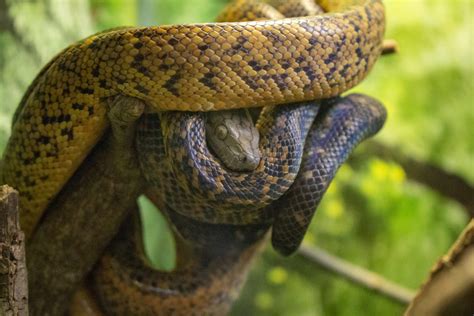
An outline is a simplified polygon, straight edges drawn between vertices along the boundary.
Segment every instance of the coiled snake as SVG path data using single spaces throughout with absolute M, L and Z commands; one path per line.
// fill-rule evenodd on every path
M 319 133 L 311 131 L 307 143 L 302 145 L 319 107 L 303 103 L 298 106 L 280 105 L 335 97 L 360 82 L 370 70 L 380 54 L 384 30 L 384 11 L 380 0 L 320 1 L 320 6 L 327 14 L 279 20 L 233 23 L 223 23 L 136 28 L 125 28 L 97 34 L 67 48 L 45 66 L 26 93 L 15 116 L 12 134 L 4 155 L 0 180 L 17 188 L 21 192 L 22 227 L 30 237 L 44 211 L 101 137 L 108 126 L 106 100 L 117 95 L 126 95 L 142 100 L 150 112 L 161 112 L 163 134 L 170 148 L 188 146 L 191 150 L 168 151 L 177 163 L 157 171 L 178 179 L 170 187 L 177 188 L 177 200 L 170 195 L 160 197 L 166 190 L 157 190 L 155 201 L 166 211 L 184 238 L 194 225 L 216 225 L 218 235 L 221 227 L 230 227 L 231 233 L 225 230 L 224 236 L 236 237 L 247 224 L 256 232 L 252 240 L 243 242 L 243 254 L 250 252 L 247 244 L 259 239 L 268 226 L 273 223 L 273 243 L 282 253 L 289 254 L 299 244 L 314 210 L 314 199 L 297 199 L 304 212 L 279 211 L 270 203 L 283 196 L 284 205 L 292 205 L 297 193 L 312 194 L 298 185 L 291 188 L 293 194 L 285 194 L 297 175 L 302 158 L 303 166 L 297 180 L 317 187 L 318 199 L 325 190 L 337 167 L 347 156 L 350 147 L 379 129 L 384 118 L 384 112 L 374 100 L 359 96 L 333 100 L 335 104 L 321 118 Z M 279 105 L 264 111 L 261 121 L 262 138 L 268 137 L 268 147 L 274 147 L 275 157 L 269 156 L 261 142 L 263 159 L 254 173 L 248 175 L 229 172 L 221 173 L 209 155 L 192 146 L 203 143 L 199 126 L 200 115 L 170 114 L 163 111 L 205 111 L 268 106 Z M 266 17 L 257 7 L 268 8 L 260 5 L 248 5 L 252 10 L 239 9 L 239 20 Z M 284 144 L 280 147 L 282 136 L 274 136 L 284 125 L 293 133 L 297 128 L 299 136 L 287 138 L 295 145 Z M 222 291 L 217 291 L 224 311 L 233 295 L 222 297 Z M 314 147 L 315 141 L 335 147 L 326 158 L 326 147 Z M 195 128 L 189 130 L 188 137 L 179 134 L 190 120 Z M 331 168 L 314 159 L 318 154 L 331 164 Z M 142 169 L 157 154 L 142 158 Z M 323 181 L 318 183 L 312 178 L 317 173 L 323 173 Z M 231 7 L 221 17 L 230 20 L 233 11 Z M 259 169 L 268 173 L 266 180 L 258 175 Z M 209 243 L 205 235 L 195 242 Z M 246 269 L 247 264 L 237 265 L 239 272 Z M 142 142 L 161 146 L 155 140 Z M 313 211 L 306 215 L 308 206 L 313 206 Z M 155 180 L 157 189 L 164 184 Z M 237 8 L 247 2 L 237 1 Z M 296 228 L 300 233 L 289 236 Z M 348 116 L 351 120 L 337 121 Z M 207 175 L 199 172 L 213 170 Z M 286 120 L 278 125 L 278 118 Z
M 273 222 L 272 240 L 275 248 L 285 255 L 292 253 L 299 245 L 315 211 L 316 207 L 338 168 L 352 150 L 361 140 L 374 134 L 381 128 L 385 119 L 385 109 L 376 101 L 366 96 L 353 94 L 345 98 L 332 100 L 333 104 L 323 108 L 306 138 L 304 149 L 300 154 L 302 158 L 300 170 L 292 185 L 280 199 L 261 209 L 257 206 L 254 211 L 262 217 L 246 217 L 245 208 L 235 206 L 235 215 L 227 218 L 248 220 L 247 225 L 229 224 L 211 224 L 191 218 L 194 208 L 188 216 L 178 211 L 187 210 L 186 206 L 196 204 L 198 209 L 200 205 L 197 190 L 189 192 L 181 191 L 183 180 L 175 180 L 175 173 L 161 165 L 157 174 L 152 173 L 151 189 L 148 193 L 162 211 L 166 213 L 178 233 L 177 238 L 186 240 L 179 242 L 191 245 L 192 259 L 185 266 L 172 273 L 155 272 L 141 259 L 143 255 L 132 220 L 127 222 L 109 250 L 101 260 L 101 264 L 95 275 L 96 292 L 108 313 L 115 315 L 184 315 L 193 314 L 220 315 L 225 314 L 235 299 L 241 286 L 252 259 L 258 251 L 263 236 Z M 204 135 L 202 123 L 196 122 L 200 115 L 186 114 L 173 116 L 173 120 L 188 126 L 191 120 L 198 130 L 183 136 L 185 128 L 171 129 L 176 131 L 175 139 L 199 142 Z M 155 156 L 155 152 L 145 146 L 150 146 L 159 153 L 163 153 L 164 142 L 159 133 L 149 133 L 154 129 L 147 125 L 146 134 L 139 137 L 139 151 Z M 319 106 L 313 103 L 278 108 L 286 117 L 300 110 L 318 110 Z M 182 160 L 185 165 L 192 160 L 198 163 L 192 169 L 204 169 L 211 156 L 198 159 Z M 194 152 L 190 144 L 180 144 L 176 151 Z M 175 205 L 185 207 L 175 212 Z M 167 161 L 165 156 L 156 161 Z M 185 181 L 190 186 L 194 185 L 192 181 Z M 144 118 L 153 122 L 157 118 Z M 299 153 L 290 149 L 291 154 Z M 259 174 L 258 167 L 254 174 Z M 261 162 L 259 168 L 266 163 Z

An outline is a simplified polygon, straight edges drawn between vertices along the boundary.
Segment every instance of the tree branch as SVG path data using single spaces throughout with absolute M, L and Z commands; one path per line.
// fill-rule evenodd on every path
M 473 315 L 474 307 L 474 221 L 472 219 L 466 228 L 452 247 L 447 254 L 440 259 L 433 268 L 431 273 L 427 281 L 421 288 L 405 313 L 406 316 L 425 315 L 439 316 L 446 315 Z
M 306 261 L 321 267 L 356 284 L 380 294 L 392 300 L 401 304 L 406 305 L 411 301 L 414 296 L 414 292 L 390 281 L 377 274 L 336 257 L 318 248 L 302 245 L 297 252 L 297 255 Z
M 122 170 L 117 170 L 116 165 L 107 153 L 103 153 L 104 145 L 102 142 L 83 164 L 50 207 L 44 219 L 28 245 L 28 266 L 31 297 L 30 304 L 30 311 L 36 315 L 64 315 L 75 291 L 79 286 L 86 274 L 91 271 L 95 263 L 102 254 L 106 246 L 117 232 L 120 225 L 134 204 L 141 191 L 141 186 L 138 180 L 141 176 L 138 167 Z
M 8 186 L 5 185 L 0 187 L 0 314 L 8 316 L 19 316 L 28 315 L 28 294 L 27 273 L 25 260 L 24 235 L 20 228 L 19 222 L 18 205 L 18 193 Z
M 404 155 L 396 148 L 373 141 L 368 141 L 365 145 L 365 153 L 354 155 L 350 160 L 351 163 L 356 163 L 364 160 L 367 156 L 374 155 L 382 159 L 396 162 L 402 166 L 406 173 L 408 178 L 418 182 L 427 186 L 444 196 L 454 200 L 461 204 L 466 210 L 470 217 L 474 217 L 474 188 L 464 179 L 460 176 L 449 172 L 435 165 L 412 158 Z
M 100 143 L 95 146 L 92 153 L 88 156 L 49 207 L 40 224 L 28 244 L 28 259 L 29 283 L 31 296 L 30 303 L 30 311 L 36 315 L 64 315 L 74 294 L 85 276 L 93 267 L 102 254 L 105 248 L 118 231 L 121 223 L 136 204 L 136 200 L 143 191 L 143 181 L 134 146 L 135 127 L 137 120 L 143 112 L 144 104 L 135 98 L 118 97 L 111 100 L 108 116 L 111 123 L 111 127 Z
M 386 55 L 398 53 L 399 49 L 398 44 L 395 40 L 391 39 L 386 39 L 383 41 L 382 48 L 382 55 Z

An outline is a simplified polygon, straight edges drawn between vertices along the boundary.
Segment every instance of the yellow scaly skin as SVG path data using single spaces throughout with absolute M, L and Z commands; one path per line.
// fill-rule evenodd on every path
M 107 127 L 105 99 L 120 94 L 134 97 L 145 101 L 151 111 L 181 110 L 186 111 L 206 111 L 272 105 L 332 97 L 340 94 L 357 84 L 364 78 L 380 55 L 384 29 L 384 9 L 380 0 L 326 1 L 319 3 L 328 13 L 321 16 L 254 22 L 201 24 L 119 29 L 94 35 L 67 48 L 51 61 L 35 80 L 22 101 L 4 157 L 0 178 L 0 183 L 8 183 L 20 191 L 21 223 L 27 236 L 31 236 L 45 209 L 102 136 Z

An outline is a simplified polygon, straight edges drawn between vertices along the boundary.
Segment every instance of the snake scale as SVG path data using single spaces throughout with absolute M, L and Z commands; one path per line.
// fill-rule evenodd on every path
M 27 236 L 31 235 L 43 211 L 102 136 L 108 124 L 104 99 L 119 94 L 136 97 L 146 102 L 150 109 L 157 111 L 181 110 L 205 111 L 273 105 L 332 97 L 350 89 L 364 78 L 380 54 L 384 30 L 384 10 L 380 0 L 363 0 L 350 2 L 322 2 L 325 12 L 339 12 L 310 17 L 252 22 L 181 25 L 113 30 L 90 37 L 65 49 L 50 62 L 33 83 L 18 110 L 17 118 L 4 157 L 2 181 L 15 187 L 22 193 L 21 204 L 23 211 L 22 226 Z
M 108 252 L 102 257 L 99 267 L 95 272 L 95 289 L 104 309 L 111 315 L 222 315 L 226 313 L 237 296 L 253 258 L 258 251 L 271 222 L 260 219 L 246 225 L 212 224 L 204 223 L 174 211 L 174 200 L 184 200 L 187 194 L 194 197 L 194 193 L 182 194 L 179 185 L 172 180 L 175 174 L 159 173 L 161 181 L 152 183 L 152 189 L 148 194 L 161 210 L 166 213 L 175 229 L 178 242 L 188 245 L 194 253 L 184 266 L 169 274 L 151 269 L 143 259 L 139 229 L 133 229 L 133 219 L 126 222 Z M 338 168 L 360 141 L 376 133 L 385 121 L 385 110 L 379 102 L 366 96 L 354 94 L 344 98 L 332 100 L 323 107 L 308 134 L 302 155 L 301 168 L 293 184 L 280 199 L 263 208 L 263 212 L 274 217 L 272 240 L 275 248 L 285 255 L 292 253 L 299 245 L 320 200 Z M 156 140 L 160 133 L 140 137 L 140 141 L 154 146 L 164 146 L 163 140 Z M 314 103 L 288 106 L 317 110 L 320 106 Z M 194 114 L 183 114 L 189 118 L 173 117 L 180 123 L 196 119 Z M 182 139 L 183 133 L 177 132 L 175 138 Z M 205 135 L 202 128 L 198 140 Z M 141 152 L 150 150 L 139 146 Z M 171 196 L 167 189 L 174 190 Z M 172 129 L 180 132 L 184 129 Z M 166 170 L 159 166 L 158 170 Z M 184 254 L 178 250 L 178 255 Z
M 251 260 L 257 250 L 255 244 L 265 233 L 273 221 L 273 246 L 284 254 L 291 254 L 300 243 L 319 201 L 339 166 L 357 143 L 377 132 L 385 121 L 385 110 L 376 100 L 360 95 L 352 95 L 346 98 L 326 101 L 321 110 L 319 104 L 312 102 L 286 106 L 265 108 L 258 123 L 261 136 L 260 147 L 263 159 L 253 172 L 233 173 L 222 168 L 206 147 L 198 145 L 205 142 L 205 119 L 201 113 L 175 113 L 144 116 L 138 126 L 137 147 L 143 169 L 159 171 L 145 175 L 151 188 L 148 194 L 168 217 L 178 233 L 177 238 L 183 238 L 199 250 L 199 255 L 187 265 L 170 274 L 155 271 L 139 258 L 144 256 L 139 249 L 130 254 L 130 250 L 139 248 L 140 242 L 132 243 L 137 232 L 128 221 L 107 254 L 103 257 L 95 279 L 96 292 L 108 313 L 121 315 L 132 314 L 136 315 L 225 314 L 235 299 Z M 273 182 L 268 173 L 280 181 L 285 180 L 293 185 L 289 188 L 286 183 Z M 288 151 L 283 153 L 277 149 L 279 145 Z M 161 128 L 169 132 L 164 134 L 156 131 Z M 299 173 L 294 182 L 292 176 L 295 171 Z M 273 159 L 275 154 L 281 159 Z M 261 191 L 261 187 L 270 189 Z M 300 127 L 296 132 L 294 126 Z
M 204 252 L 209 272 L 194 276 L 192 280 L 206 282 L 192 286 L 197 299 L 217 308 L 208 313 L 224 313 L 233 301 L 258 244 L 268 227 L 273 224 L 273 244 L 284 254 L 289 254 L 299 245 L 321 195 L 353 146 L 379 129 L 386 115 L 379 103 L 367 97 L 355 96 L 324 102 L 323 116 L 310 128 L 320 107 L 311 100 L 334 98 L 363 80 L 381 53 L 384 28 L 384 10 L 380 0 L 321 1 L 314 7 L 325 14 L 300 17 L 303 11 L 296 5 L 288 7 L 284 1 L 275 1 L 275 9 L 249 1 L 237 1 L 234 7 L 240 15 L 234 19 L 250 21 L 137 28 L 123 28 L 99 33 L 69 47 L 56 56 L 39 74 L 26 93 L 15 115 L 12 135 L 5 151 L 0 180 L 17 188 L 21 193 L 21 225 L 30 238 L 44 211 L 102 136 L 109 125 L 107 118 L 107 100 L 118 95 L 134 97 L 145 102 L 148 112 L 160 112 L 159 118 L 152 119 L 163 129 L 163 146 L 176 163 L 159 169 L 158 175 L 173 170 L 172 175 L 180 175 L 174 184 L 180 198 L 173 200 L 169 193 L 165 198 L 154 192 L 152 197 L 168 214 L 180 236 L 194 240 L 196 232 L 189 228 L 205 225 L 225 240 L 240 238 L 242 245 L 220 255 Z M 209 153 L 197 151 L 203 147 L 201 114 L 176 113 L 171 111 L 201 112 L 275 105 L 264 110 L 259 122 L 263 157 L 255 172 L 247 174 L 228 172 L 219 173 Z M 133 269 L 121 276 L 110 272 L 129 267 L 144 268 L 133 257 L 123 255 L 119 267 L 99 270 L 98 279 L 109 273 L 103 283 L 102 294 L 112 283 L 114 291 L 125 284 L 127 275 L 131 275 L 135 285 L 145 282 L 138 292 L 139 299 L 127 310 L 120 295 L 108 303 L 119 313 L 142 314 L 141 298 L 160 293 L 153 281 L 149 284 Z M 265 21 L 267 11 L 290 10 L 287 15 L 297 17 Z M 158 302 L 191 291 L 184 286 L 176 290 L 164 289 L 164 297 L 158 297 Z M 296 196 L 311 195 L 304 186 L 316 189 L 319 198 L 294 200 Z M 198 247 L 212 243 L 207 233 L 195 240 Z M 282 205 L 295 204 L 295 213 L 271 203 L 281 198 Z M 103 265 L 113 265 L 117 257 L 112 254 L 103 258 Z M 130 243 L 130 239 L 118 238 L 116 253 L 120 253 L 121 245 Z M 231 6 L 220 18 L 231 21 L 233 13 Z M 265 136 L 268 146 L 278 154 L 273 157 L 265 149 Z M 259 168 L 268 173 L 264 182 L 258 174 Z M 133 234 L 133 230 L 126 224 L 122 235 Z M 158 188 L 163 185 L 149 176 L 148 181 Z M 155 156 L 142 158 L 142 169 Z M 286 135 L 292 144 L 285 144 L 279 132 Z M 167 151 L 165 147 L 190 149 Z M 190 132 L 186 139 L 186 121 Z M 160 313 L 152 309 L 142 313 Z M 142 143 L 157 145 L 155 140 Z M 202 299 L 209 294 L 210 302 Z M 163 279 L 162 275 L 149 280 Z M 139 127 L 139 134 L 147 129 Z M 102 301 L 109 300 L 104 293 Z M 228 269 L 220 266 L 227 262 Z M 196 273 L 192 268 L 187 275 Z

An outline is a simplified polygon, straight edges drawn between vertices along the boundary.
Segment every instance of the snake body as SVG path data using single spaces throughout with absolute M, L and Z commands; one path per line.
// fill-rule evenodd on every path
M 235 249 L 221 252 L 217 255 L 192 246 L 188 255 L 190 260 L 184 262 L 173 272 L 162 272 L 152 268 L 142 259 L 141 238 L 136 236 L 139 227 L 132 227 L 137 224 L 132 219 L 127 221 L 107 252 L 100 260 L 100 268 L 95 271 L 95 292 L 99 299 L 102 307 L 109 315 L 226 315 L 233 303 L 238 296 L 252 262 L 256 255 L 262 248 L 263 240 L 239 250 Z M 183 256 L 183 251 L 179 251 L 179 255 Z
M 384 10 L 380 0 L 361 0 L 345 2 L 325 1 L 321 6 L 329 13 L 319 16 L 254 22 L 222 23 L 119 29 L 94 35 L 67 48 L 48 64 L 30 88 L 20 107 L 4 157 L 1 181 L 14 186 L 21 192 L 22 227 L 30 237 L 44 210 L 102 136 L 107 126 L 105 98 L 121 94 L 143 99 L 152 111 L 181 110 L 204 111 L 272 105 L 324 98 L 335 96 L 354 86 L 364 78 L 380 55 L 384 28 Z
M 184 238 L 183 242 L 191 246 L 199 254 L 193 256 L 189 265 L 170 273 L 159 272 L 149 268 L 140 251 L 141 239 L 137 237 L 138 229 L 133 230 L 129 221 L 103 257 L 95 274 L 95 288 L 104 309 L 112 315 L 190 315 L 223 315 L 230 307 L 245 278 L 245 274 L 257 249 L 270 225 L 263 220 L 251 225 L 210 224 L 174 211 L 175 197 L 185 200 L 185 194 L 179 192 L 180 188 L 178 182 L 172 180 L 177 176 L 171 172 L 161 174 L 159 190 L 153 190 L 148 193 L 153 200 L 168 217 L 174 228 L 178 239 Z M 302 163 L 295 181 L 283 197 L 263 209 L 274 216 L 272 239 L 275 248 L 285 255 L 292 253 L 299 245 L 320 200 L 337 170 L 355 146 L 362 140 L 375 134 L 383 125 L 386 114 L 384 108 L 378 101 L 366 96 L 353 94 L 347 97 L 333 100 L 322 111 L 312 126 L 305 143 Z M 168 148 L 167 152 L 181 151 L 183 146 L 177 141 L 176 148 Z M 142 141 L 157 145 L 156 140 L 145 137 Z M 185 138 L 187 134 L 177 133 L 172 137 L 179 139 Z M 159 182 L 151 182 L 152 188 Z M 160 166 L 152 170 L 162 170 Z M 152 135 L 161 135 L 159 131 Z M 195 193 L 187 192 L 191 197 Z
M 354 86 L 366 76 L 380 54 L 384 28 L 384 10 L 380 0 L 321 1 L 320 6 L 328 13 L 324 15 L 252 22 L 222 23 L 115 29 L 92 36 L 65 49 L 43 69 L 27 91 L 15 116 L 12 134 L 5 152 L 0 181 L 15 186 L 21 193 L 22 227 L 30 238 L 44 211 L 107 129 L 107 100 L 123 94 L 146 102 L 148 113 L 159 112 L 160 120 L 151 120 L 162 129 L 163 142 L 143 138 L 150 128 L 145 117 L 137 143 L 162 149 L 174 163 L 168 164 L 164 158 L 158 162 L 164 164 L 155 170 L 160 156 L 146 149 L 147 156 L 142 159 L 142 168 L 149 168 L 164 178 L 160 181 L 148 176 L 148 180 L 157 190 L 150 193 L 170 218 L 178 234 L 205 252 L 193 257 L 194 266 L 173 274 L 155 273 L 137 258 L 129 239 L 120 236 L 102 260 L 102 266 L 96 273 L 102 301 L 117 314 L 140 314 L 206 312 L 221 314 L 228 309 L 243 281 L 251 259 L 258 249 L 258 243 L 270 225 L 274 225 L 273 243 L 283 253 L 289 253 L 299 244 L 322 193 L 350 148 L 379 129 L 385 115 L 379 104 L 371 98 L 351 97 L 337 101 L 309 131 L 319 107 L 303 101 L 334 97 Z M 177 113 L 168 111 L 209 111 L 274 105 L 265 109 L 260 124 L 262 135 L 261 146 L 263 158 L 255 172 L 241 174 L 222 169 L 204 145 L 202 114 Z M 317 194 L 309 198 L 305 188 L 319 170 L 326 171 L 319 182 Z M 271 203 L 280 198 L 285 206 L 298 198 L 292 212 Z M 236 242 L 229 252 L 219 253 L 226 241 Z M 192 305 L 182 311 L 178 310 L 183 299 Z M 135 233 L 129 225 L 125 225 L 123 236 Z M 204 228 L 217 235 L 200 234 Z M 174 287 L 180 277 L 185 285 Z M 320 153 L 328 159 L 317 160 Z M 262 12 L 256 19 L 266 19 Z M 345 105 L 353 110 L 344 112 Z M 355 120 L 347 119 L 354 114 Z
M 218 224 L 253 224 L 271 220 L 272 214 L 265 212 L 263 207 L 280 198 L 288 189 L 297 175 L 303 155 L 304 143 L 310 127 L 318 111 L 318 107 L 309 102 L 304 104 L 266 108 L 262 114 L 263 120 L 259 127 L 261 137 L 260 146 L 262 158 L 257 168 L 251 172 L 232 172 L 222 166 L 205 145 L 205 118 L 203 113 L 182 112 L 178 113 L 169 112 L 161 115 L 162 121 L 155 115 L 146 115 L 142 117 L 138 126 L 137 145 L 142 170 L 154 170 L 144 175 L 151 187 L 150 193 L 158 198 L 160 210 L 164 208 L 164 204 L 177 212 L 203 222 Z
M 231 174 L 223 171 L 217 175 L 218 165 L 204 148 L 198 146 L 203 143 L 203 128 L 198 115 L 183 114 L 175 116 L 178 127 L 163 129 L 180 132 L 167 134 L 169 147 L 165 149 L 164 141 L 156 130 L 160 125 L 156 118 L 144 118 L 140 129 L 143 133 L 139 138 L 138 152 L 153 156 L 141 159 L 144 169 L 164 171 L 148 177 L 149 182 L 155 187 L 152 193 L 161 209 L 167 212 L 168 216 L 181 236 L 193 243 L 218 252 L 228 245 L 240 244 L 244 251 L 237 258 L 227 254 L 211 254 L 203 265 L 194 270 L 182 269 L 170 274 L 165 274 L 148 269 L 138 255 L 129 255 L 133 245 L 126 245 L 131 239 L 119 235 L 120 240 L 115 242 L 113 247 L 101 261 L 101 267 L 96 273 L 96 285 L 103 307 L 111 306 L 108 311 L 114 314 L 217 314 L 225 314 L 234 298 L 230 293 L 236 293 L 243 282 L 242 278 L 250 260 L 242 261 L 238 259 L 246 256 L 250 250 L 244 248 L 262 236 L 268 227 L 267 225 L 221 225 L 230 221 L 228 217 L 224 219 L 212 210 L 226 208 L 216 204 L 200 212 L 209 218 L 203 218 L 193 213 L 201 205 L 194 200 L 200 192 L 210 192 L 214 195 L 199 199 L 203 201 L 212 201 L 216 192 L 225 192 L 222 187 L 216 191 L 216 184 L 227 183 L 221 180 Z M 270 205 L 263 214 L 275 216 L 273 240 L 277 249 L 284 254 L 292 253 L 299 244 L 320 199 L 338 167 L 346 158 L 351 149 L 360 141 L 378 131 L 385 119 L 385 113 L 382 106 L 374 100 L 363 96 L 352 96 L 341 100 L 333 101 L 337 104 L 325 111 L 309 134 L 305 147 L 305 153 L 300 171 L 294 184 L 278 203 Z M 182 162 L 180 171 L 173 170 L 173 166 L 152 168 L 165 160 L 164 152 L 180 155 L 169 160 Z M 243 224 L 249 217 L 237 204 L 230 207 L 237 216 L 231 216 L 233 222 Z M 214 284 L 226 280 L 226 291 L 215 291 Z M 258 188 L 248 182 L 244 188 L 250 187 L 252 192 L 259 192 Z M 193 175 L 187 179 L 177 180 L 180 175 Z M 189 126 L 202 126 L 188 133 L 183 133 L 190 130 Z M 227 192 L 240 192 L 238 185 Z M 220 205 L 229 199 L 224 193 Z M 201 174 L 203 170 L 211 170 L 213 174 Z M 221 224 L 202 224 L 210 220 Z M 239 236 L 251 236 L 249 240 L 242 240 Z M 192 210 L 191 218 L 187 217 L 186 210 Z M 148 126 L 147 120 L 158 126 L 152 127 Z M 182 183 L 192 185 L 183 189 Z M 267 163 L 264 159 L 259 168 Z M 263 157 L 268 157 L 263 149 Z M 300 108 L 294 107 L 295 113 Z M 262 182 L 262 187 L 269 187 Z M 206 306 L 199 306 L 203 301 Z M 273 122 L 271 126 L 280 125 Z M 201 296 L 198 301 L 193 298 Z M 167 123 L 174 121 L 168 118 Z M 269 133 L 262 132 L 264 137 Z M 178 281 L 184 277 L 183 282 Z
M 175 315 L 200 314 L 221 315 L 227 312 L 243 282 L 243 277 L 250 261 L 249 252 L 255 251 L 252 245 L 263 236 L 273 221 L 273 246 L 284 254 L 291 254 L 300 243 L 318 204 L 340 164 L 345 160 L 354 146 L 380 129 L 385 119 L 385 110 L 377 101 L 364 96 L 354 95 L 347 98 L 333 100 L 334 105 L 328 106 L 310 130 L 302 153 L 295 145 L 302 141 L 295 141 L 291 147 L 285 141 L 295 139 L 294 128 L 303 134 L 307 131 L 319 109 L 318 105 L 304 104 L 275 108 L 267 108 L 261 117 L 264 127 L 260 126 L 262 161 L 254 172 L 234 173 L 224 169 L 203 144 L 205 136 L 202 114 L 172 113 L 161 124 L 157 115 L 143 117 L 139 125 L 137 141 L 142 169 L 156 171 L 145 175 L 152 188 L 148 194 L 168 216 L 178 235 L 208 255 L 205 261 L 192 268 L 186 267 L 172 273 L 162 273 L 149 268 L 139 255 L 129 251 L 140 247 L 132 244 L 133 231 L 121 234 L 101 261 L 100 268 L 96 271 L 95 286 L 103 307 L 110 313 L 122 315 L 133 314 L 171 314 Z M 283 190 L 278 190 L 277 183 L 271 183 L 273 174 L 280 181 L 292 173 L 289 157 L 296 158 L 299 172 L 291 188 L 284 186 Z M 284 157 L 286 172 L 281 173 L 280 159 L 272 159 L 276 143 L 286 150 Z M 281 200 L 267 206 L 269 198 Z M 221 286 L 214 287 L 224 280 L 226 284 L 223 292 Z M 305 135 L 297 135 L 299 139 L 306 139 Z M 276 150 L 277 156 L 281 158 L 281 151 Z M 303 161 L 299 169 L 300 157 Z
M 280 254 L 289 255 L 296 251 L 302 241 L 319 203 L 338 169 L 344 162 L 358 143 L 378 132 L 384 124 L 386 117 L 386 111 L 382 104 L 366 95 L 352 94 L 347 97 L 328 101 L 332 106 L 326 105 L 314 123 L 314 127 L 310 130 L 305 147 L 305 151 L 298 175 L 291 187 L 281 199 L 267 207 L 266 212 L 274 214 L 275 218 L 272 228 L 272 245 Z

